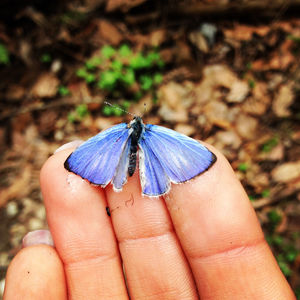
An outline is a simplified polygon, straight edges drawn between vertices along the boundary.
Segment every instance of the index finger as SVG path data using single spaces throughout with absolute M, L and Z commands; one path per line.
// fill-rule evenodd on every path
M 173 185 L 170 193 L 165 198 L 176 233 L 192 270 L 201 299 L 295 299 L 294 295 L 279 268 L 265 240 L 254 210 L 245 192 L 229 164 L 223 155 L 215 149 L 211 150 L 217 155 L 217 161 L 211 169 L 193 180 L 181 185 Z

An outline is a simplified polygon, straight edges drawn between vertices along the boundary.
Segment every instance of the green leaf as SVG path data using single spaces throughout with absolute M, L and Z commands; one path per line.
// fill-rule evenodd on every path
M 255 201 L 256 199 L 256 197 L 252 195 L 248 195 L 249 200 L 251 201 Z
M 130 101 L 124 100 L 122 102 L 122 107 L 125 109 L 123 110 L 128 110 L 131 104 Z
M 98 87 L 102 89 L 108 90 L 112 90 L 115 86 L 120 74 L 111 70 L 107 70 L 107 71 L 102 72 L 100 76 L 100 80 L 98 82 Z
M 288 37 L 287 38 L 297 43 L 300 43 L 300 37 L 299 37 L 292 35 L 288 35 Z
M 68 121 L 71 123 L 74 123 L 76 120 L 75 114 L 73 113 L 69 113 L 67 119 L 68 117 Z
M 8 65 L 10 61 L 9 58 L 9 53 L 5 45 L 0 43 L 0 64 Z
M 112 107 L 113 109 L 113 114 L 116 116 L 120 116 L 124 114 L 124 112 L 120 109 L 117 108 L 120 106 L 115 106 L 117 107 Z
M 136 79 L 135 78 L 135 73 L 133 69 L 127 68 L 121 75 L 120 77 L 121 81 L 129 86 L 130 86 L 134 83 Z
M 115 55 L 116 51 L 112 46 L 108 45 L 104 46 L 103 46 L 101 50 L 101 53 L 104 57 L 108 59 Z
M 249 87 L 252 89 L 254 88 L 256 83 L 255 82 L 253 79 L 249 79 L 248 82 Z
M 50 54 L 48 53 L 44 53 L 41 57 L 41 59 L 40 57 L 41 62 L 46 63 L 50 63 L 52 60 L 52 58 Z
M 273 148 L 277 146 L 279 142 L 278 140 L 279 139 L 275 137 L 273 138 L 272 138 L 265 142 L 262 147 L 262 151 L 265 152 L 270 152 Z
M 63 97 L 71 94 L 69 89 L 67 88 L 69 87 L 63 86 L 59 86 L 58 91 L 59 95 Z
M 295 248 L 294 249 L 290 249 L 286 254 L 286 257 L 287 261 L 292 262 L 294 262 L 296 259 L 299 253 Z
M 87 61 L 85 65 L 88 70 L 92 70 L 99 66 L 102 62 L 102 58 L 97 56 L 95 56 L 93 57 Z
M 87 70 L 85 68 L 81 68 L 76 71 L 76 76 L 82 78 L 86 78 L 86 77 L 88 74 Z
M 142 98 L 143 94 L 142 91 L 138 90 L 140 91 L 135 92 L 134 95 L 134 100 L 138 100 Z
M 110 116 L 112 113 L 112 107 L 107 105 L 105 105 L 102 110 L 102 113 L 106 116 Z
M 245 163 L 240 163 L 238 167 L 238 170 L 245 173 L 249 168 L 249 166 Z
M 77 106 L 76 109 L 76 113 L 80 119 L 82 119 L 87 116 L 89 112 L 88 109 L 87 105 L 85 104 L 81 104 Z
M 87 74 L 86 78 L 85 79 L 87 83 L 92 83 L 96 81 L 96 76 L 93 74 L 89 74 L 91 73 Z
M 292 273 L 292 271 L 289 266 L 288 263 L 287 263 L 284 261 L 278 261 L 278 264 L 281 270 L 286 277 L 289 277 Z
M 269 211 L 267 215 L 268 215 L 269 220 L 272 224 L 276 226 L 277 225 L 279 224 L 282 218 L 280 214 L 275 210 L 270 210 L 272 211 Z
M 263 190 L 261 195 L 262 195 L 263 198 L 266 198 L 270 196 L 270 189 L 267 189 Z
M 139 52 L 130 59 L 129 66 L 133 68 L 133 69 L 137 69 L 148 68 L 151 66 L 151 61 L 145 57 L 143 55 L 141 52 Z
M 120 56 L 125 57 L 131 56 L 132 54 L 132 50 L 130 48 L 127 44 L 124 44 L 120 46 L 119 51 Z
M 148 90 L 152 87 L 153 83 L 153 79 L 148 75 L 141 75 L 140 77 L 140 81 L 141 89 L 144 90 Z
M 279 246 L 283 244 L 283 237 L 277 234 L 274 234 L 272 237 L 272 244 Z
M 118 60 L 114 60 L 111 64 L 111 68 L 115 71 L 119 71 L 119 72 L 121 71 L 123 66 L 122 62 Z
M 160 85 L 158 84 L 162 83 L 163 79 L 163 77 L 161 73 L 155 73 L 154 76 L 153 80 L 156 85 Z

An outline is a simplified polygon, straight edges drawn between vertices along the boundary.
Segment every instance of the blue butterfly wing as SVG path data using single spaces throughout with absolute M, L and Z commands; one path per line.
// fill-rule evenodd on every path
M 139 143 L 139 164 L 140 178 L 143 195 L 153 196 L 157 196 L 161 195 L 165 193 L 169 190 L 170 186 L 170 180 L 167 176 L 158 157 L 153 153 L 151 146 L 149 147 L 148 143 L 146 143 L 146 139 L 141 139 Z
M 126 141 L 126 143 L 123 152 L 122 152 L 120 160 L 115 172 L 112 183 L 115 191 L 118 191 L 122 190 L 123 185 L 127 182 L 127 178 L 129 162 L 129 155 L 131 140 L 130 136 L 127 143 Z
M 139 169 L 142 169 L 141 178 L 143 175 L 142 184 L 143 193 L 149 195 L 159 195 L 167 192 L 170 184 L 168 180 L 174 183 L 179 183 L 187 181 L 204 172 L 216 161 L 216 156 L 204 146 L 197 141 L 177 132 L 167 128 L 155 125 L 146 125 L 144 134 L 140 141 L 141 154 L 140 163 L 143 162 Z M 163 171 L 163 175 L 159 173 Z M 160 185 L 158 189 L 156 185 Z
M 70 171 L 93 183 L 104 187 L 112 180 L 122 159 L 126 161 L 123 157 L 123 153 L 127 151 L 130 132 L 125 123 L 121 123 L 102 132 L 91 138 L 81 145 L 69 156 L 65 162 L 65 168 Z M 118 183 L 122 180 L 119 169 L 119 177 L 121 178 Z M 123 174 L 126 180 L 127 173 Z

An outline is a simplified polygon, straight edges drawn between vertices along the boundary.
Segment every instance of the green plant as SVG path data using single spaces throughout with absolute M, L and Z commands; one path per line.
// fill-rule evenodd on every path
M 269 152 L 275 147 L 278 145 L 279 141 L 277 137 L 274 137 L 270 139 L 263 144 L 262 149 L 263 152 Z
M 249 168 L 248 164 L 246 163 L 240 163 L 238 166 L 238 170 L 245 173 Z
M 5 45 L 1 43 L 0 44 L 0 64 L 7 65 L 8 65 L 10 61 L 9 57 L 9 53 Z
M 266 239 L 275 254 L 276 259 L 280 268 L 285 276 L 288 277 L 292 274 L 292 265 L 296 259 L 299 254 L 299 249 L 295 248 L 296 242 L 299 237 L 297 233 L 294 233 L 289 236 L 287 234 L 283 235 L 276 232 L 276 229 L 281 222 L 282 218 L 281 214 L 276 210 L 274 209 L 269 211 L 267 215 L 269 220 L 269 233 L 266 237 Z
M 41 62 L 44 63 L 50 63 L 52 60 L 52 58 L 50 54 L 49 53 L 46 53 L 42 54 L 42 55 L 40 59 Z
M 253 79 L 248 79 L 248 84 L 251 89 L 253 89 L 254 88 L 256 83 L 255 82 Z
M 155 91 L 158 85 L 162 83 L 163 77 L 161 71 L 164 66 L 164 63 L 157 49 L 146 51 L 134 51 L 128 44 L 124 44 L 117 48 L 107 45 L 103 46 L 100 51 L 85 62 L 84 66 L 78 69 L 76 73 L 77 77 L 84 79 L 91 86 L 102 90 L 108 99 L 116 100 L 120 108 L 126 110 L 125 103 L 129 103 L 133 101 L 137 101 L 147 93 L 151 93 L 154 99 L 156 98 Z M 103 115 L 114 115 L 118 116 L 124 113 L 123 111 L 112 107 L 105 106 L 103 109 Z M 118 99 L 124 99 L 121 103 Z
M 68 121 L 72 123 L 75 122 L 79 122 L 83 120 L 89 113 L 88 108 L 86 104 L 81 104 L 77 106 L 76 107 L 73 111 L 68 114 Z
M 268 215 L 268 218 L 270 222 L 274 229 L 279 223 L 280 223 L 282 218 L 280 214 L 279 214 L 277 210 L 272 210 L 270 211 L 269 211 L 267 215 Z
M 261 194 L 263 198 L 266 198 L 270 196 L 270 189 L 264 189 Z
M 71 94 L 69 89 L 68 88 L 68 87 L 61 85 L 60 87 L 59 85 L 58 91 L 59 95 L 63 97 L 66 96 L 67 96 Z

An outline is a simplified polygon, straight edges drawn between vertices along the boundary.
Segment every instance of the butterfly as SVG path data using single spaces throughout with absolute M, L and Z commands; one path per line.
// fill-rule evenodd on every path
M 87 180 L 91 183 L 105 187 L 111 182 L 115 191 L 121 191 L 124 185 L 127 181 L 127 177 L 133 175 L 136 169 L 137 163 L 137 154 L 142 195 L 156 197 L 165 194 L 170 190 L 171 183 L 183 183 L 204 172 L 212 166 L 216 160 L 216 156 L 199 142 L 187 136 L 170 129 L 161 126 L 149 124 L 145 125 L 140 117 L 135 116 L 129 124 L 123 123 L 116 125 L 100 133 L 89 139 L 78 147 L 65 161 L 64 166 L 67 170 L 72 172 Z

